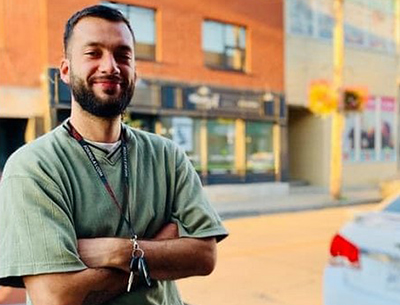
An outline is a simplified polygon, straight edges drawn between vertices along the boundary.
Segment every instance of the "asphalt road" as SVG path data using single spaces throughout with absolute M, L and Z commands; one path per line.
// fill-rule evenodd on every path
M 218 264 L 215 271 L 210 276 L 185 279 L 178 282 L 181 293 L 186 303 L 192 305 L 259 305 L 269 304 L 292 305 L 322 305 L 322 279 L 323 269 L 328 259 L 330 240 L 344 222 L 358 212 L 370 209 L 377 205 L 361 205 L 359 206 L 293 213 L 261 216 L 257 217 L 237 219 L 225 221 L 226 226 L 230 232 L 230 236 L 219 244 Z

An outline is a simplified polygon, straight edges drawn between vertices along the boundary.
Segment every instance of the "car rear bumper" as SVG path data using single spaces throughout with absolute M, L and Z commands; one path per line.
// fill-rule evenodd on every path
M 375 294 L 370 291 L 360 289 L 346 284 L 343 275 L 343 267 L 337 267 L 329 266 L 325 268 L 324 274 L 323 293 L 324 305 L 387 305 L 399 305 L 399 300 L 390 299 L 381 294 Z

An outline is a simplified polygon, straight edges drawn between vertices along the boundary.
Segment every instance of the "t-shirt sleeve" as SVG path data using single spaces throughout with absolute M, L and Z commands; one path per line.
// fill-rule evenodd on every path
M 223 239 L 229 234 L 225 229 L 219 216 L 215 210 L 211 205 L 204 191 L 199 177 L 187 156 L 182 150 L 177 149 L 176 170 L 176 182 L 172 216 L 178 225 L 179 229 L 179 233 L 181 237 L 190 237 L 197 238 L 216 237 L 218 242 Z
M 18 177 L 9 176 L 0 183 L 0 285 L 23 287 L 22 276 L 49 273 L 77 271 L 87 268 L 80 259 L 77 250 L 77 240 L 74 228 L 71 209 L 63 198 L 60 191 L 51 184 L 28 177 Z

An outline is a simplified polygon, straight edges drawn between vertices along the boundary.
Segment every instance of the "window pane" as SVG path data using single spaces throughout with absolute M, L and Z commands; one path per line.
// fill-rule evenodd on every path
M 211 174 L 225 174 L 234 172 L 234 161 L 235 139 L 235 127 L 234 120 L 212 120 L 208 121 L 208 168 Z
M 135 57 L 139 59 L 145 59 L 154 60 L 155 58 L 156 31 L 155 24 L 155 11 L 152 9 L 145 8 L 122 4 L 116 3 L 107 2 L 103 2 L 102 4 L 119 10 L 126 16 L 129 21 L 134 32 L 136 41 L 135 48 Z
M 225 34 L 226 46 L 235 47 L 245 48 L 245 30 L 243 27 L 239 27 L 230 25 L 225 25 Z
M 130 7 L 129 14 L 129 19 L 132 27 L 134 31 L 136 40 L 138 43 L 149 44 L 155 44 L 155 29 L 154 10 L 150 9 L 135 7 Z
M 246 164 L 247 172 L 254 173 L 266 173 L 274 171 L 273 139 L 272 123 L 254 122 L 246 122 Z
M 223 53 L 224 49 L 223 39 L 224 35 L 224 28 L 222 24 L 215 22 L 207 21 L 203 23 L 203 50 L 216 53 Z
M 245 49 L 246 47 L 246 32 L 244 27 L 241 27 L 239 33 L 239 46 L 241 49 Z
M 224 67 L 224 55 L 220 53 L 212 52 L 205 52 L 205 60 L 206 64 L 216 67 Z
M 200 133 L 199 133 L 201 122 L 200 120 L 186 117 L 162 117 L 161 120 L 162 127 L 161 131 L 161 135 L 166 137 L 172 140 L 178 144 L 182 149 L 184 149 L 196 170 L 197 171 L 201 171 L 200 146 Z
M 227 67 L 233 69 L 238 70 L 242 70 L 244 66 L 244 53 L 242 50 L 238 49 L 228 48 L 226 51 L 226 61 L 225 63 Z
M 238 28 L 234 26 L 230 25 L 225 25 L 225 44 L 226 46 L 235 47 L 237 44 L 238 38 L 237 40 L 238 34 L 237 36 L 238 30 Z
M 120 12 L 126 16 L 128 16 L 128 6 L 123 4 L 114 3 L 110 2 L 102 2 L 101 4 L 115 9 L 120 11 Z

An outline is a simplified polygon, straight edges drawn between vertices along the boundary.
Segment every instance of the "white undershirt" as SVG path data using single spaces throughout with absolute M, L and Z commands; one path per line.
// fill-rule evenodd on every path
M 109 153 L 111 153 L 115 151 L 120 146 L 121 142 L 121 140 L 119 140 L 116 142 L 110 143 L 98 142 L 90 141 L 85 139 L 85 141 L 95 146 L 107 151 Z

